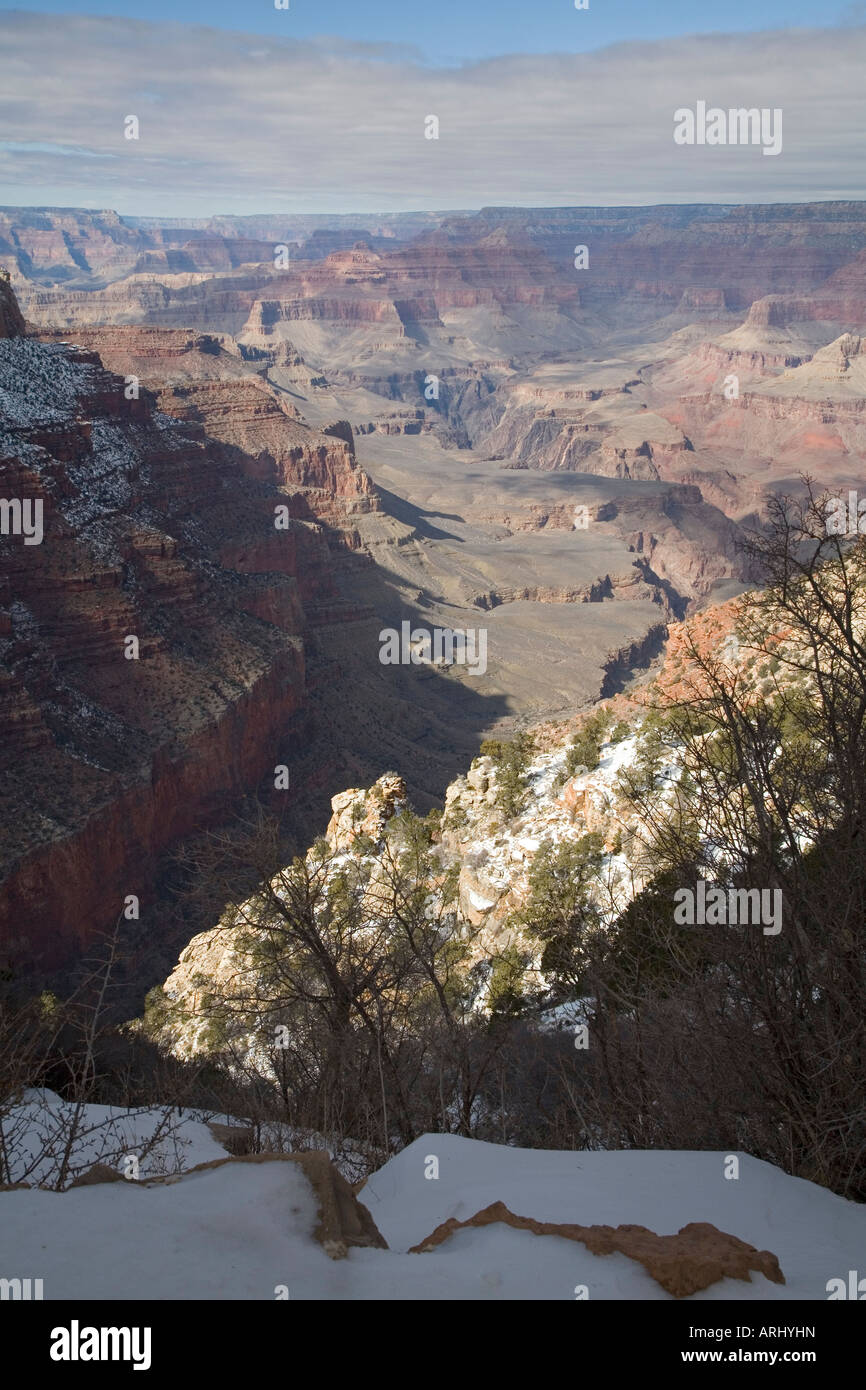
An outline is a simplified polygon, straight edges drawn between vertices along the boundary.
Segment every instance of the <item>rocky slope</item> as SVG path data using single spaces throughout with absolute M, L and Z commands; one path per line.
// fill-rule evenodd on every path
M 810 204 L 776 204 L 767 206 L 689 205 L 602 208 L 598 207 L 541 209 L 487 208 L 472 216 L 448 219 L 426 239 L 439 245 L 479 241 L 500 229 L 526 238 L 559 268 L 573 268 L 576 243 L 589 247 L 589 269 L 578 274 L 583 304 L 599 308 L 625 300 L 633 314 L 702 310 L 747 309 L 755 300 L 772 293 L 812 293 L 851 264 L 866 247 L 866 210 L 863 203 L 826 202 Z
M 0 470 L 4 493 L 42 510 L 44 534 L 39 544 L 11 532 L 0 540 L 0 638 L 2 645 L 3 848 L 0 923 L 5 959 L 49 967 L 74 954 L 117 919 L 134 894 L 146 919 L 161 853 L 191 831 L 223 818 L 280 761 L 279 747 L 308 698 L 310 643 L 316 624 L 356 621 L 363 611 L 345 600 L 334 581 L 341 563 L 352 568 L 350 508 L 376 505 L 344 430 L 326 434 L 305 427 L 266 384 L 253 376 L 170 388 L 164 401 L 105 369 L 93 350 L 14 336 L 0 341 Z M 0 287 L 5 329 L 21 327 L 8 293 Z M 186 354 L 208 356 L 209 345 L 192 342 Z M 326 514 L 342 524 L 335 530 L 321 520 Z
M 761 678 L 746 652 L 730 656 L 730 644 L 737 617 L 737 602 L 729 602 L 672 627 L 666 653 L 651 683 L 603 702 L 590 717 L 605 720 L 596 767 L 577 764 L 571 745 L 587 724 L 587 715 L 535 728 L 521 770 L 517 806 L 506 795 L 506 766 L 496 746 L 474 759 L 468 771 L 450 783 L 433 834 L 439 875 L 455 874 L 457 920 L 474 933 L 473 953 L 478 961 L 494 959 L 512 946 L 536 951 L 523 933 L 521 915 L 533 893 L 533 868 L 547 854 L 594 839 L 600 856 L 593 888 L 602 922 L 612 922 L 656 872 L 646 852 L 640 819 L 627 793 L 624 775 L 649 756 L 654 760 L 659 808 L 672 804 L 685 762 L 680 749 L 656 747 L 649 712 L 659 700 L 677 699 L 696 676 L 690 650 L 736 662 L 744 680 L 758 688 Z M 246 904 L 216 927 L 193 938 L 160 992 L 160 1014 L 154 1029 L 160 1043 L 183 1057 L 210 1050 L 212 1043 L 210 1002 L 249 989 L 255 998 L 257 971 L 250 954 L 249 923 L 256 915 Z M 328 875 L 355 874 L 376 920 L 389 893 L 384 887 L 390 833 L 410 805 L 405 783 L 397 774 L 385 774 L 369 789 L 353 788 L 332 798 L 332 815 L 324 836 Z M 236 1026 L 237 1039 L 255 1061 L 259 1043 Z M 311 873 L 321 872 L 322 843 L 307 856 Z M 438 877 L 430 881 L 431 900 L 436 899 Z
M 739 699 L 772 701 L 793 682 L 802 695 L 817 689 L 807 669 L 795 669 L 806 656 L 787 629 L 763 633 L 759 650 L 739 639 L 741 604 L 735 599 L 671 626 L 665 654 L 649 681 L 601 703 L 591 714 L 534 727 L 521 753 L 493 740 L 446 791 L 442 812 L 426 822 L 431 849 L 430 873 L 421 886 L 432 922 L 446 908 L 454 913 L 476 964 L 487 968 L 515 947 L 529 958 L 530 979 L 547 985 L 538 939 L 526 931 L 528 907 L 538 904 L 539 880 L 555 864 L 571 878 L 578 873 L 576 856 L 591 855 L 592 869 L 581 881 L 596 908 L 598 927 L 603 932 L 659 873 L 643 810 L 631 794 L 634 777 L 651 790 L 655 819 L 675 815 L 690 756 L 672 733 L 659 737 L 665 705 L 693 701 L 705 688 L 704 660 L 736 682 Z M 255 955 L 261 909 L 251 900 L 190 942 L 159 994 L 160 1007 L 148 1024 L 160 1043 L 181 1056 L 194 1056 L 224 1045 L 210 1030 L 216 1000 L 248 996 L 258 1010 L 268 996 Z M 335 797 L 325 837 L 306 859 L 311 882 L 324 873 L 326 883 L 350 880 L 358 886 L 365 923 L 383 930 L 393 901 L 393 866 L 410 808 L 404 779 L 385 773 L 370 789 L 353 788 Z M 243 1018 L 233 1017 L 232 1038 L 255 1064 L 261 1045 L 261 1029 L 245 1035 Z M 717 821 L 697 818 L 704 842 L 711 845 L 721 833 Z M 286 893 L 286 880 L 280 875 L 274 881 L 280 896 Z M 866 622 L 862 605 L 854 621 L 858 631 Z M 810 841 L 805 822 L 801 821 L 801 847 Z M 316 911 L 328 912 L 327 892 Z

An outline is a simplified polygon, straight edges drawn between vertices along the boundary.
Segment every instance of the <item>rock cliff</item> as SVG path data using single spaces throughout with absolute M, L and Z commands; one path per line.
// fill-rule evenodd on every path
M 356 618 L 334 583 L 342 559 L 352 565 L 350 507 L 375 507 L 373 491 L 343 434 L 312 431 L 255 375 L 174 384 L 154 393 L 132 377 L 107 371 L 93 348 L 5 335 L 0 343 L 0 471 L 4 496 L 41 520 L 42 534 L 6 525 L 0 543 L 0 723 L 3 766 L 0 931 L 4 960 L 50 968 L 75 954 L 120 917 L 134 894 L 145 922 L 161 854 L 191 832 L 228 815 L 234 802 L 274 770 L 287 726 L 307 702 L 307 642 L 317 622 Z M 161 344 L 160 356 L 209 358 L 209 344 L 194 339 Z M 3 333 L 22 329 L 13 297 L 0 285 Z M 148 336 L 125 344 L 127 368 L 156 348 Z

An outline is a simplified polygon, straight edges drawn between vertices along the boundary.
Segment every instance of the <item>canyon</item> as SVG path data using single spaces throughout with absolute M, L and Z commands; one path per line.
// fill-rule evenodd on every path
M 254 786 L 278 760 L 275 749 L 303 704 L 311 674 L 304 639 L 318 622 L 347 623 L 363 615 L 339 595 L 334 568 L 359 562 L 352 550 L 351 509 L 376 506 L 371 486 L 345 438 L 299 425 L 259 381 L 244 379 L 220 403 L 272 446 L 251 456 L 204 431 L 194 408 L 170 416 L 147 390 L 137 394 L 87 349 L 26 338 L 9 306 L 2 319 L 13 331 L 0 342 L 0 452 L 5 491 L 43 502 L 46 532 L 39 546 L 12 535 L 3 537 L 3 937 L 7 954 L 49 965 L 86 946 L 95 929 L 107 927 L 134 894 L 144 914 L 159 854 Z M 275 507 L 289 510 L 290 529 L 276 530 Z
M 4 793 L 0 941 L 14 968 L 56 969 L 81 954 L 136 896 L 148 941 L 167 935 L 167 855 L 206 827 L 225 824 L 251 794 L 281 815 L 288 838 L 303 849 L 326 824 L 329 800 L 347 786 L 372 786 L 387 767 L 404 778 L 413 805 L 427 811 L 472 762 L 484 737 L 573 716 L 655 666 L 679 621 L 741 593 L 754 578 L 740 547 L 743 529 L 761 522 L 770 493 L 795 490 L 804 471 L 829 488 L 856 487 L 866 447 L 866 204 L 833 202 L 807 205 L 520 209 L 382 217 L 214 218 L 185 226 L 74 209 L 0 209 L 0 431 L 2 495 L 43 500 L 45 540 L 25 549 L 21 536 L 0 537 Z M 381 664 L 379 632 L 413 626 L 487 632 L 487 669 Z M 289 791 L 275 789 L 274 768 L 288 768 Z M 124 656 L 128 636 L 138 636 L 138 660 Z M 586 269 L 574 268 L 578 245 L 588 250 Z

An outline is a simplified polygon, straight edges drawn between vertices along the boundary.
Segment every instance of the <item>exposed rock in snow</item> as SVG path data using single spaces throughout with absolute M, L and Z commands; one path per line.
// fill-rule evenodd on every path
M 473 1227 L 485 1227 L 497 1222 L 538 1235 L 551 1235 L 581 1242 L 595 1255 L 609 1255 L 617 1251 L 639 1262 L 666 1291 L 678 1299 L 703 1290 L 725 1277 L 750 1281 L 750 1270 L 761 1273 L 774 1283 L 785 1283 L 777 1258 L 769 1251 L 759 1251 L 745 1242 L 719 1231 L 711 1223 L 690 1223 L 674 1235 L 660 1236 L 639 1225 L 583 1226 L 567 1223 L 543 1222 L 515 1215 L 501 1202 L 494 1202 L 463 1222 L 450 1217 L 424 1240 L 411 1248 L 411 1253 L 425 1253 L 439 1246 L 457 1231 Z
M 286 1161 L 269 1156 L 206 1163 L 180 1178 L 109 1183 L 58 1193 L 31 1189 L 0 1192 L 0 1215 L 5 1249 L 15 1254 L 3 1272 L 43 1278 L 45 1299 L 200 1299 L 575 1300 L 670 1300 L 673 1296 L 635 1259 L 617 1251 L 601 1255 L 556 1233 L 539 1240 L 534 1224 L 645 1228 L 669 1237 L 694 1223 L 709 1224 L 757 1250 L 772 1250 L 785 1274 L 783 1285 L 754 1270 L 746 1283 L 730 1268 L 691 1300 L 825 1300 L 828 1283 L 859 1267 L 866 1238 L 866 1209 L 741 1153 L 737 1182 L 724 1178 L 730 1155 L 713 1152 L 558 1152 L 520 1149 L 427 1133 L 369 1177 L 359 1194 L 370 1224 L 355 1204 L 349 1217 L 368 1249 L 339 1232 L 309 1176 L 310 1160 Z M 408 1252 L 449 1218 L 460 1224 L 495 1201 L 529 1218 L 528 1230 L 497 1223 L 461 1229 L 424 1256 Z M 334 1262 L 325 1251 L 334 1229 L 347 1257 Z M 390 1248 L 375 1248 L 374 1229 Z M 436 1181 L 425 1180 L 435 1158 Z

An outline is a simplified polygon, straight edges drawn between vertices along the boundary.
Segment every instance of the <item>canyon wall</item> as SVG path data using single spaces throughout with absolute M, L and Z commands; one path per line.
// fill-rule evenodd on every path
M 0 281 L 0 476 L 4 498 L 19 501 L 32 518 L 41 507 L 42 535 L 6 523 L 0 542 L 0 726 L 2 856 L 0 860 L 0 943 L 4 963 L 50 969 L 73 957 L 116 921 L 135 894 L 146 921 L 160 856 L 188 833 L 225 819 L 238 799 L 264 779 L 271 788 L 286 727 L 307 701 L 307 644 L 317 623 L 357 620 L 334 582 L 341 564 L 353 566 L 351 509 L 379 505 L 345 429 L 312 431 L 255 375 L 148 390 L 131 375 L 108 372 L 93 347 L 19 337 L 21 322 L 9 290 Z M 166 358 L 211 357 L 210 345 L 193 339 L 161 343 Z M 152 335 L 113 346 L 130 363 L 157 351 Z

